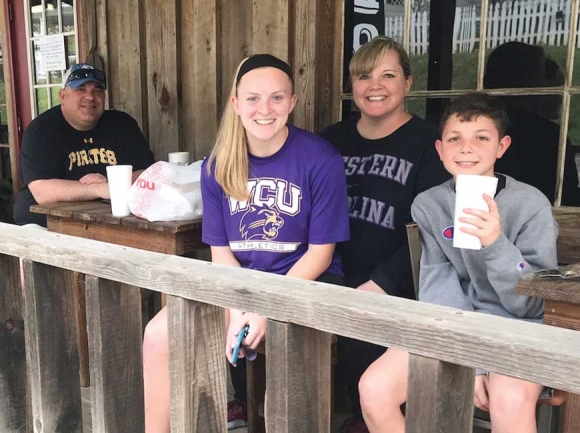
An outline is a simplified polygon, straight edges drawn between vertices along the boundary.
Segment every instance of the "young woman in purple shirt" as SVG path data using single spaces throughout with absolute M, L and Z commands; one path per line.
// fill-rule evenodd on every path
M 288 64 L 268 54 L 253 55 L 242 62 L 234 79 L 229 102 L 223 114 L 214 149 L 203 165 L 201 182 L 204 208 L 202 240 L 211 246 L 212 262 L 232 266 L 339 284 L 343 282 L 341 262 L 335 251 L 335 244 L 349 239 L 348 203 L 343 159 L 336 149 L 321 137 L 287 124 L 288 118 L 296 103 L 291 69 Z M 169 400 L 167 327 L 166 314 L 163 310 L 148 326 L 145 336 L 144 355 L 146 431 L 169 431 Z M 227 326 L 226 357 L 231 362 L 232 348 L 237 335 L 247 324 L 250 328 L 243 345 L 254 350 L 266 335 L 266 317 L 232 308 L 226 312 Z M 246 424 L 244 401 L 235 401 L 228 406 L 228 426 L 232 428 Z M 245 372 L 238 367 L 231 370 L 237 399 L 243 400 L 245 393 Z

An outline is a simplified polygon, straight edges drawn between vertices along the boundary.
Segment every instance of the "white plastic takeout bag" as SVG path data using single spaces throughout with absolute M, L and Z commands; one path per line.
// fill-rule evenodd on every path
M 202 161 L 198 161 L 192 164 L 185 166 L 178 165 L 163 161 L 159 161 L 143 172 L 132 186 L 129 193 L 129 205 L 131 212 L 135 215 L 150 221 L 178 221 L 198 218 L 202 216 L 202 204 L 200 183 L 201 165 Z

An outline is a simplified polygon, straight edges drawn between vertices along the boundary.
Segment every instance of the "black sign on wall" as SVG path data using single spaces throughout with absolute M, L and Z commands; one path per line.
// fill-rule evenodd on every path
M 365 43 L 377 36 L 385 34 L 385 19 L 384 0 L 346 0 L 345 7 L 344 49 L 343 88 L 345 92 L 350 92 L 348 67 L 353 54 Z M 350 105 L 347 100 L 343 107 L 343 114 L 348 117 L 350 109 Z

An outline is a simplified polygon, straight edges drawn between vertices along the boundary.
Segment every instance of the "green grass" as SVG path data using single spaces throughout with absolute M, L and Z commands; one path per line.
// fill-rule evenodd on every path
M 470 53 L 458 53 L 453 55 L 453 68 L 452 89 L 461 90 L 475 90 L 476 86 L 478 57 L 478 51 Z M 414 78 L 414 84 L 412 90 L 418 91 L 427 89 L 428 67 L 428 55 L 410 56 L 412 73 Z M 580 146 L 580 95 L 571 97 L 571 103 L 569 121 L 569 130 L 568 135 L 574 145 Z M 545 46 L 546 55 L 555 61 L 565 70 L 567 51 L 567 46 L 559 47 L 551 47 Z M 425 106 L 426 98 L 409 98 L 407 104 L 407 108 L 409 112 L 424 117 L 425 113 Z M 573 85 L 580 85 L 580 50 L 576 50 L 573 80 Z

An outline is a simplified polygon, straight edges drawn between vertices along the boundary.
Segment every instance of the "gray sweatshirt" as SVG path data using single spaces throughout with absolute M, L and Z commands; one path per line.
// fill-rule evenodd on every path
M 551 205 L 545 196 L 537 189 L 506 176 L 506 185 L 495 197 L 501 218 L 502 234 L 493 244 L 480 250 L 459 249 L 452 246 L 453 220 L 455 198 L 454 181 L 449 181 L 425 191 L 416 197 L 411 210 L 413 218 L 418 224 L 422 240 L 422 254 L 420 268 L 419 300 L 465 310 L 481 312 L 510 318 L 541 321 L 543 316 L 543 300 L 515 294 L 516 283 L 526 274 L 541 269 L 552 268 L 557 265 L 556 243 L 558 232 L 558 227 L 552 216 Z

